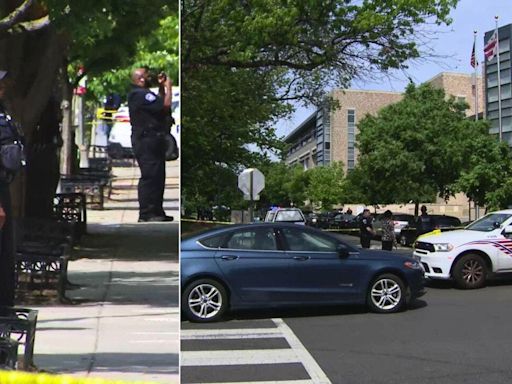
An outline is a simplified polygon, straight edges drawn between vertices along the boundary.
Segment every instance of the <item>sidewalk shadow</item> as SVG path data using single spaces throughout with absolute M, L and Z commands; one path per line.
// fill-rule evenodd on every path
M 73 283 L 78 285 L 78 289 L 71 290 L 67 292 L 67 296 L 73 304 L 82 304 L 87 303 L 102 302 L 119 305 L 143 305 L 159 307 L 177 307 L 179 303 L 179 275 L 178 271 L 168 271 L 159 272 L 149 272 L 113 271 L 110 275 L 107 271 L 93 272 L 75 272 L 70 274 Z M 110 281 L 105 283 L 107 276 Z
M 67 323 L 80 322 L 91 319 L 91 316 L 83 316 L 81 317 L 68 317 L 60 318 L 42 319 L 38 319 L 38 325 L 43 324 L 53 324 L 57 322 Z M 178 315 L 175 308 L 166 309 L 160 313 L 152 313 L 151 316 L 155 318 L 161 317 L 166 319 L 170 316 Z M 125 315 L 109 315 L 108 318 L 115 318 L 119 319 L 130 318 L 147 318 L 149 314 L 145 313 L 141 313 L 136 315 L 130 313 Z M 72 327 L 70 323 L 70 325 L 63 327 L 37 327 L 37 330 L 48 331 L 61 330 L 68 329 L 72 330 L 83 329 L 78 327 Z M 99 317 L 95 316 L 92 318 L 96 319 Z M 83 307 L 85 307 L 89 304 L 84 304 Z M 82 328 L 85 329 L 91 329 L 89 328 Z
M 88 234 L 84 236 L 80 244 L 73 251 L 73 259 L 103 259 L 143 261 L 146 260 L 162 260 L 177 261 L 178 257 L 178 223 L 174 222 L 164 223 L 156 223 L 100 225 L 98 224 L 88 225 Z
M 129 352 L 122 353 L 108 352 L 100 352 L 93 355 L 83 356 L 81 363 L 77 361 L 77 354 L 36 354 L 35 359 L 36 366 L 45 366 L 45 371 L 50 372 L 64 374 L 83 372 L 85 368 L 96 374 L 115 372 L 139 374 L 168 375 L 177 375 L 179 370 L 179 353 L 145 353 L 134 350 Z M 90 360 L 89 367 L 82 361 Z

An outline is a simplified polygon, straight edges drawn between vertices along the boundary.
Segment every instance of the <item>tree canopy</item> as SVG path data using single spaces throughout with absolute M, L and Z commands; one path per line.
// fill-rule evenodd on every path
M 265 208 L 271 205 L 277 205 L 285 207 L 289 206 L 293 203 L 296 206 L 302 206 L 306 198 L 306 188 L 308 184 L 308 176 L 304 171 L 303 167 L 299 165 L 289 166 L 282 162 L 268 162 L 259 168 L 265 176 L 265 189 L 262 191 L 260 203 L 266 205 Z
M 335 205 L 343 202 L 345 194 L 345 177 L 343 167 L 341 163 L 333 163 L 327 166 L 322 166 L 313 168 L 307 171 L 308 177 L 308 184 L 306 190 L 306 195 L 308 199 L 315 208 L 321 208 L 324 210 L 330 210 Z
M 480 203 L 486 203 L 486 193 L 497 185 L 497 180 L 510 170 L 510 159 L 505 145 L 500 144 L 488 134 L 488 122 L 468 120 L 464 114 L 467 104 L 456 101 L 453 97 L 447 98 L 443 90 L 434 88 L 428 84 L 417 86 L 409 84 L 402 100 L 380 110 L 376 116 L 366 116 L 358 125 L 357 145 L 360 152 L 359 162 L 351 178 L 352 183 L 357 186 L 366 203 L 373 204 L 402 203 L 428 201 L 434 200 L 437 195 L 446 199 L 460 191 L 466 192 L 469 197 Z
M 0 3 L 0 68 L 8 70 L 13 86 L 6 96 L 10 111 L 24 130 L 28 155 L 27 178 L 34 176 L 37 180 L 26 182 L 28 188 L 53 181 L 58 175 L 48 175 L 49 170 L 38 169 L 32 172 L 31 168 L 39 164 L 54 164 L 57 156 L 55 145 L 60 142 L 59 121 L 63 122 L 63 130 L 70 131 L 64 121 L 70 121 L 68 109 L 58 107 L 69 103 L 73 88 L 79 79 L 78 68 L 83 66 L 91 81 L 88 96 L 96 100 L 107 93 L 120 91 L 127 88 L 129 81 L 128 72 L 133 65 L 149 65 L 169 70 L 171 76 L 178 77 L 178 4 L 160 0 L 153 1 L 149 3 L 142 0 L 99 0 L 92 3 L 75 0 L 7 0 Z M 27 196 L 27 202 L 38 201 L 29 190 L 28 194 L 18 192 L 17 196 Z
M 424 0 L 412 2 L 380 0 L 371 1 L 327 0 L 313 2 L 308 0 L 272 0 L 250 1 L 226 0 L 211 2 L 199 0 L 184 0 L 182 13 L 183 139 L 183 195 L 191 197 L 189 186 L 193 183 L 203 183 L 202 191 L 207 191 L 207 184 L 216 182 L 200 176 L 216 173 L 210 171 L 216 167 L 227 167 L 235 173 L 242 167 L 250 166 L 255 156 L 250 150 L 259 147 L 258 154 L 263 155 L 270 149 L 279 150 L 273 128 L 276 120 L 292 110 L 291 101 L 296 100 L 317 104 L 324 99 L 327 89 L 334 87 L 347 87 L 354 78 L 367 78 L 390 70 L 406 68 L 408 59 L 420 58 L 422 31 L 430 23 L 450 23 L 449 10 L 457 4 L 457 0 Z M 192 158 L 190 154 L 202 154 Z
M 484 121 L 474 125 L 470 140 L 466 140 L 465 145 L 468 147 L 465 149 L 466 155 L 463 169 L 459 178 L 455 184 L 454 188 L 463 192 L 474 202 L 479 206 L 484 206 L 492 209 L 507 208 L 512 200 L 512 190 L 508 181 L 512 178 L 512 160 L 510 150 L 507 144 L 503 142 L 499 142 L 496 136 L 488 134 L 489 122 Z

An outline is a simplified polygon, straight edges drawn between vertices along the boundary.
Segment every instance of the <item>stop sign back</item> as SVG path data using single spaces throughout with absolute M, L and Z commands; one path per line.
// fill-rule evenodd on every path
M 258 194 L 264 189 L 265 185 L 265 178 L 263 174 L 258 169 L 254 168 L 250 168 L 243 171 L 238 177 L 238 187 L 244 194 L 248 200 L 256 200 L 259 198 Z

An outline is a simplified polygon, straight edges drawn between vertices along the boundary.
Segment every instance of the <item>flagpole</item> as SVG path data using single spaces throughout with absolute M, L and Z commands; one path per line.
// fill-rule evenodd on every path
M 497 72 L 498 88 L 498 108 L 499 130 L 499 140 L 501 143 L 503 134 L 502 129 L 502 119 L 501 96 L 501 81 L 500 76 L 501 78 L 500 69 L 500 52 L 499 41 L 498 20 L 499 16 L 495 16 L 496 29 L 497 43 L 496 41 L 497 47 L 497 68 L 498 74 Z
M 478 61 L 476 58 L 476 54 L 477 50 L 476 49 L 477 31 L 475 29 L 474 34 L 474 52 L 475 56 L 474 77 L 474 85 L 475 93 L 474 91 L 475 97 L 474 103 L 475 107 L 475 121 L 478 121 L 478 79 L 477 75 L 478 71 Z
M 473 54 L 475 55 L 474 63 L 475 61 L 474 70 L 474 87 L 475 93 L 474 91 L 475 98 L 474 102 L 475 106 L 475 121 L 478 121 L 479 117 L 478 104 L 478 65 L 479 63 L 476 54 L 477 50 L 476 48 L 477 32 L 478 31 L 474 30 L 474 50 Z M 480 217 L 479 211 L 479 207 L 476 201 L 474 201 L 475 213 L 475 220 Z M 471 216 L 471 201 L 469 203 L 469 216 Z M 471 221 L 471 217 L 469 218 Z M 484 60 L 485 63 L 485 57 Z

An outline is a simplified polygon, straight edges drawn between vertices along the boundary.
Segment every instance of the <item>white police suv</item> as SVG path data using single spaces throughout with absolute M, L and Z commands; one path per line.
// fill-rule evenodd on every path
M 491 213 L 474 222 L 462 230 L 426 234 L 418 238 L 415 244 L 414 256 L 421 262 L 425 270 L 425 277 L 433 279 L 454 279 L 458 286 L 465 289 L 479 288 L 484 286 L 491 274 L 508 273 L 512 272 L 512 210 L 504 210 Z

